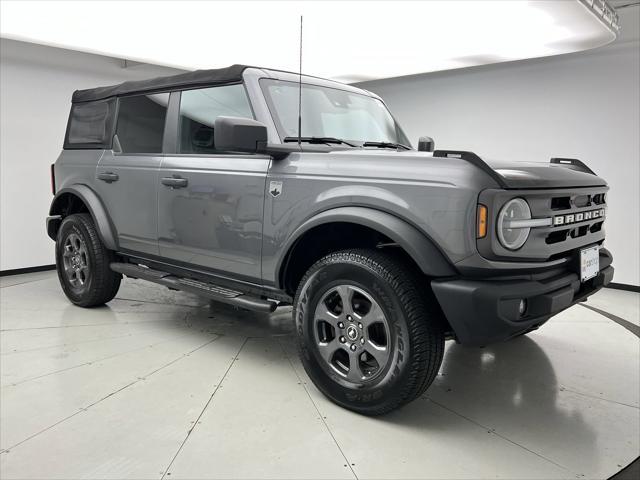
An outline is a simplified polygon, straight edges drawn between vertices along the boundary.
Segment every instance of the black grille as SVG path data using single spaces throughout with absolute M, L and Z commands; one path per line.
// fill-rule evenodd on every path
M 569 229 L 563 229 L 565 230 L 561 230 L 553 231 L 547 235 L 546 239 L 546 243 L 549 244 L 553 244 L 565 241 L 570 231 Z
M 556 197 L 552 198 L 551 203 L 551 209 L 556 211 L 559 210 L 567 210 L 571 208 L 571 197 L 567 196 L 563 197 Z
M 551 198 L 550 209 L 554 220 L 554 224 L 547 228 L 548 232 L 545 239 L 546 245 L 553 245 L 561 243 L 571 239 L 578 239 L 602 231 L 603 220 L 599 218 L 593 219 L 585 219 L 584 221 L 571 225 L 555 225 L 555 212 L 564 211 L 571 216 L 572 215 L 593 211 L 594 207 L 598 206 L 603 207 L 605 204 L 605 192 L 591 192 L 585 193 L 565 194 L 561 196 L 555 196 Z
M 557 211 L 564 210 L 569 210 L 573 208 L 584 208 L 594 206 L 605 205 L 605 193 L 597 193 L 595 194 L 580 194 L 560 196 L 552 197 L 551 202 L 551 210 Z

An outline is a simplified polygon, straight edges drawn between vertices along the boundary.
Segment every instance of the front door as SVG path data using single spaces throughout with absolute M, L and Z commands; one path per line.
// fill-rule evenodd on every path
M 266 177 L 271 157 L 262 155 L 234 154 L 217 151 L 214 144 L 213 130 L 215 119 L 220 115 L 254 118 L 243 85 L 239 84 L 184 91 L 180 93 L 179 121 L 176 154 L 165 154 L 161 165 L 158 181 L 158 235 L 160 256 L 190 267 L 259 283 L 261 275 L 262 220 Z
M 104 203 L 116 230 L 120 248 L 129 251 L 154 255 L 158 255 L 157 232 L 157 178 L 162 159 L 162 147 L 169 94 L 160 94 L 123 97 L 119 99 L 118 112 L 113 151 L 106 151 L 97 165 L 95 187 L 99 196 Z

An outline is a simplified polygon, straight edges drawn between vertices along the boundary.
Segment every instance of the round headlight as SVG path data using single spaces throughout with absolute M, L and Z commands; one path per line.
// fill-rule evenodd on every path
M 531 220 L 531 212 L 529 206 L 525 200 L 521 198 L 515 198 L 506 203 L 499 213 L 497 223 L 497 232 L 500 243 L 506 248 L 510 250 L 518 250 L 526 241 L 530 232 L 530 227 L 518 227 L 518 220 Z

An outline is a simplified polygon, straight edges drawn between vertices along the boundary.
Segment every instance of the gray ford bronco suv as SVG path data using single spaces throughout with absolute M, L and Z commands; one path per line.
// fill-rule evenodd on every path
M 554 158 L 545 163 L 488 163 L 470 151 L 434 150 L 432 140 L 423 136 L 416 151 L 379 97 L 367 91 L 328 80 L 266 69 L 236 65 L 222 69 L 201 71 L 74 92 L 63 151 L 51 169 L 54 195 L 46 232 L 56 243 L 56 265 L 61 286 L 70 301 L 85 308 L 103 304 L 116 296 L 123 274 L 260 312 L 271 312 L 279 305 L 291 304 L 302 363 L 315 385 L 335 403 L 366 415 L 386 413 L 420 396 L 435 378 L 442 360 L 445 339 L 476 346 L 509 339 L 537 329 L 553 315 L 586 298 L 613 279 L 612 255 L 603 247 L 607 184 L 579 160 Z

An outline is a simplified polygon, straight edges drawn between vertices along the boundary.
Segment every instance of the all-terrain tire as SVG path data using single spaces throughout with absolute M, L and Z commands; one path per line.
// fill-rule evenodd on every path
M 82 307 L 94 307 L 108 302 L 114 298 L 118 291 L 121 282 L 122 276 L 110 269 L 110 263 L 114 261 L 114 254 L 103 245 L 90 215 L 86 213 L 68 215 L 63 221 L 57 234 L 56 245 L 56 268 L 62 289 L 71 302 Z
M 300 282 L 294 301 L 294 316 L 300 356 L 305 369 L 314 384 L 332 401 L 348 409 L 367 415 L 385 414 L 411 401 L 421 395 L 433 381 L 441 365 L 444 349 L 444 332 L 441 314 L 427 283 L 408 262 L 379 251 L 355 249 L 329 254 L 314 264 Z M 370 357 L 366 351 L 370 340 L 365 333 L 350 331 L 351 336 L 345 336 L 344 310 L 344 302 L 331 297 L 333 289 L 340 292 L 353 291 L 350 298 L 361 296 L 366 299 L 350 306 L 365 305 L 363 315 L 367 316 L 366 297 L 375 302 L 384 315 L 388 324 L 387 363 L 379 368 L 370 382 L 363 374 L 361 382 L 350 382 L 343 370 L 346 363 L 359 362 Z M 337 303 L 336 311 L 341 317 L 329 320 L 336 326 L 328 328 L 325 321 L 317 319 L 327 304 L 332 305 Z M 346 346 L 354 351 L 348 362 L 337 358 L 345 358 L 344 354 L 337 352 Z M 328 361 L 326 345 L 338 345 L 336 352 Z M 354 314 L 352 326 L 366 332 L 359 324 L 358 315 Z M 331 329 L 335 330 L 335 339 L 330 341 Z M 355 373 L 365 372 L 359 366 Z M 354 338 L 355 348 L 348 340 Z M 321 334 L 330 338 L 318 339 Z

